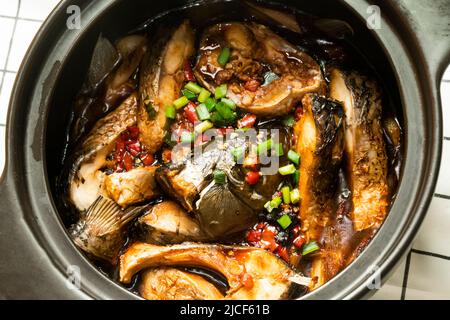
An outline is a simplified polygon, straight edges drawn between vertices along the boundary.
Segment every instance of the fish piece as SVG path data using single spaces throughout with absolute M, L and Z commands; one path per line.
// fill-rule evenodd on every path
M 76 148 L 77 151 L 72 155 L 71 166 L 68 173 L 68 196 L 73 205 L 79 210 L 86 210 L 97 198 L 101 192 L 101 188 L 105 175 L 100 169 L 105 165 L 107 156 L 114 148 L 114 142 L 126 128 L 136 123 L 137 105 L 137 95 L 134 93 L 127 98 L 119 107 L 99 120 L 83 142 L 80 147 Z
M 148 212 L 139 218 L 139 228 L 140 238 L 146 242 L 164 245 L 165 244 L 174 244 L 186 241 L 201 241 L 206 238 L 202 233 L 197 221 L 190 216 L 187 212 L 174 201 L 166 200 L 151 207 Z
M 139 293 L 144 299 L 151 300 L 218 300 L 224 297 L 216 287 L 201 276 L 173 268 L 161 267 L 163 268 L 156 268 L 143 271 L 141 278 L 141 282 L 139 286 Z
M 308 55 L 273 32 L 265 26 L 254 23 L 221 23 L 213 26 L 206 30 L 202 37 L 200 45 L 200 54 L 194 71 L 197 79 L 212 92 L 218 84 L 228 83 L 227 97 L 231 99 L 241 108 L 246 111 L 263 117 L 280 116 L 288 114 L 307 92 L 324 93 L 325 83 L 319 65 Z M 230 61 L 222 67 L 217 60 L 223 47 L 229 47 L 231 51 Z M 265 81 L 267 74 L 271 74 L 271 81 Z M 257 81 L 257 86 L 249 86 L 248 83 Z
M 305 233 L 307 241 L 319 240 L 323 227 L 329 224 L 334 214 L 333 198 L 337 188 L 339 167 L 341 163 L 343 151 L 343 111 L 340 103 L 314 94 L 308 94 L 302 99 L 303 114 L 294 127 L 294 133 L 297 138 L 296 149 L 301 158 L 299 188 L 302 199 L 300 209 L 300 218 L 302 222 L 302 228 Z
M 126 207 L 130 205 L 152 199 L 159 195 L 160 193 L 158 189 L 155 177 L 155 173 L 158 167 L 156 166 L 151 166 L 149 167 L 138 167 L 126 172 L 114 173 L 106 176 L 104 180 L 104 190 L 106 195 L 122 207 Z
M 228 281 L 229 287 L 225 299 L 281 299 L 286 297 L 292 281 L 300 282 L 304 285 L 309 283 L 309 278 L 303 277 L 295 272 L 282 261 L 268 251 L 259 248 L 188 243 L 169 246 L 159 246 L 137 242 L 132 244 L 120 258 L 120 281 L 126 284 L 130 282 L 133 275 L 144 269 L 159 266 L 186 266 L 206 268 L 222 274 Z
M 86 253 L 100 260 L 113 263 L 118 256 L 120 250 L 126 242 L 126 236 L 124 231 L 127 225 L 145 209 L 145 206 L 141 207 L 136 207 L 123 210 L 112 200 L 99 196 L 77 223 L 72 226 L 69 231 L 71 237 L 76 245 Z
M 183 65 L 189 59 L 193 52 L 194 35 L 191 27 L 188 21 L 184 21 L 172 35 L 168 41 L 163 37 L 153 45 L 151 49 L 146 52 L 141 65 L 139 93 L 140 99 L 138 111 L 138 126 L 141 133 L 140 138 L 141 142 L 151 154 L 157 151 L 161 146 L 166 133 L 166 124 L 165 107 L 172 104 L 173 101 L 179 97 L 181 88 L 184 81 Z
M 376 82 L 369 78 L 356 72 L 346 73 L 337 69 L 332 69 L 331 76 L 330 93 L 331 97 L 343 103 L 346 117 L 345 124 L 345 153 L 348 165 L 347 170 L 352 197 L 353 207 L 351 214 L 355 231 L 359 231 L 370 228 L 378 228 L 384 220 L 388 210 L 389 204 L 388 197 L 390 192 L 387 181 L 387 174 L 388 170 L 386 149 L 383 134 L 381 120 L 382 107 L 381 92 Z

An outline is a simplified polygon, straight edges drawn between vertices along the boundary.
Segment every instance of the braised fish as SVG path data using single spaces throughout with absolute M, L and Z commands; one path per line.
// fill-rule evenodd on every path
M 331 75 L 330 96 L 335 99 L 342 102 L 345 110 L 345 153 L 347 160 L 347 170 L 349 178 L 350 189 L 352 194 L 353 209 L 351 214 L 355 231 L 359 231 L 370 228 L 378 228 L 384 220 L 389 206 L 389 189 L 387 181 L 388 166 L 385 143 L 383 137 L 381 118 L 382 109 L 381 92 L 376 82 L 356 72 L 347 73 L 333 68 Z
M 186 241 L 201 241 L 206 239 L 201 230 L 197 221 L 193 218 L 179 205 L 175 202 L 170 200 L 165 200 L 149 208 L 148 212 L 139 218 L 138 223 L 139 232 L 141 240 L 149 243 L 160 244 L 174 244 Z
M 143 269 L 159 266 L 187 266 L 207 268 L 223 275 L 228 281 L 229 288 L 224 299 L 280 299 L 286 296 L 293 280 L 307 286 L 310 279 L 297 274 L 280 259 L 263 249 L 248 247 L 213 245 L 189 243 L 169 246 L 159 246 L 141 243 L 133 243 L 120 258 L 120 281 L 125 284 L 129 283 L 134 275 Z
M 227 97 L 233 100 L 239 107 L 248 112 L 261 116 L 282 116 L 289 112 L 298 104 L 305 93 L 311 92 L 324 93 L 325 85 L 319 65 L 308 55 L 273 32 L 265 26 L 254 23 L 239 23 L 225 23 L 214 25 L 205 31 L 200 42 L 200 52 L 198 62 L 195 68 L 195 74 L 198 80 L 206 87 L 213 92 L 216 87 L 224 82 L 228 84 Z M 230 59 L 225 65 L 221 65 L 218 59 L 223 48 L 230 48 Z
M 223 299 L 223 294 L 211 283 L 201 276 L 174 268 L 166 267 L 159 267 L 161 268 L 148 269 L 143 271 L 140 279 L 139 292 L 142 297 L 148 300 L 216 300 Z
M 341 104 L 320 96 L 309 94 L 302 99 L 303 113 L 294 128 L 294 133 L 297 138 L 296 149 L 301 158 L 299 188 L 302 199 L 300 207 L 300 218 L 302 222 L 302 227 L 308 241 L 319 240 L 323 229 L 333 218 L 335 208 L 333 199 L 337 188 L 339 167 L 341 163 L 343 151 L 343 112 Z
M 112 200 L 99 196 L 77 223 L 72 226 L 70 230 L 70 235 L 76 245 L 89 255 L 99 260 L 105 261 L 113 264 L 125 242 L 126 240 L 125 227 L 146 208 L 144 207 L 136 207 L 123 210 Z
M 143 59 L 141 66 L 139 92 L 138 126 L 141 133 L 140 138 L 141 142 L 151 154 L 157 151 L 162 145 L 166 132 L 166 122 L 165 107 L 172 104 L 179 96 L 184 80 L 183 66 L 193 53 L 194 35 L 191 27 L 188 21 L 184 21 L 171 36 L 168 41 L 163 35 L 161 39 L 155 40 L 155 44 L 148 50 Z
M 73 156 L 68 176 L 68 196 L 73 205 L 79 210 L 86 210 L 98 197 L 101 192 L 101 188 L 106 174 L 100 170 L 105 165 L 107 156 L 114 148 L 114 142 L 126 128 L 136 123 L 137 107 L 137 94 L 132 94 L 116 109 L 99 120 Z

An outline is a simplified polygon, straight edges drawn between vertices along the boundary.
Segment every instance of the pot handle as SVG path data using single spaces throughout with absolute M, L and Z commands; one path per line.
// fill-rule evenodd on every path
M 438 89 L 442 76 L 450 61 L 450 2 L 447 0 L 396 0 L 397 7 L 401 12 L 401 16 L 404 16 L 416 35 L 417 39 L 423 50 L 423 53 L 428 64 L 428 71 L 433 78 Z

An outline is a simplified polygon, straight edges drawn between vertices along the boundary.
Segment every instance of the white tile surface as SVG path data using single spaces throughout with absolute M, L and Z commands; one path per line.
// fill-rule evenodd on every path
M 13 30 L 15 19 L 11 18 L 6 18 L 0 17 L 1 42 L 0 51 L 0 69 L 4 69 L 6 65 L 6 62 L 8 54 L 9 45 Z
M 450 200 L 434 197 L 432 201 L 426 217 L 422 225 L 417 237 L 414 242 L 414 249 L 436 253 L 448 256 L 450 256 L 450 246 L 448 241 L 442 241 L 449 235 L 450 227 Z
M 11 52 L 8 60 L 7 69 L 13 71 L 17 71 L 20 65 L 24 55 L 35 34 L 39 28 L 42 22 L 29 21 L 23 20 L 18 20 L 15 32 L 15 35 L 12 43 Z
M 44 20 L 47 16 L 57 4 L 60 0 L 21 0 L 20 4 L 19 15 L 20 18 L 34 19 L 39 20 Z
M 443 78 L 445 80 L 450 80 L 450 67 L 448 67 L 444 73 Z
M 411 256 L 411 261 L 405 298 L 408 299 L 449 299 L 450 295 L 450 261 L 434 257 L 413 253 Z
M 402 291 L 403 277 L 405 268 L 405 264 L 406 258 L 403 258 L 402 260 L 396 267 L 389 278 L 384 284 L 381 289 L 378 290 L 371 299 L 374 300 L 399 300 L 401 297 Z
M 18 0 L 3 0 L 1 1 L 0 10 L 0 15 L 2 16 L 6 16 L 15 17 L 17 13 L 18 7 Z
M 436 193 L 442 194 L 450 196 L 450 140 L 444 140 L 442 147 L 442 155 L 440 168 L 439 175 L 436 188 Z M 446 121 L 450 124 L 450 119 Z
M 4 79 L 2 87 L 0 93 L 0 124 L 6 124 L 6 121 L 8 105 L 11 91 L 13 86 L 16 74 L 17 73 L 6 72 L 4 76 Z
M 4 168 L 5 158 L 5 152 L 4 154 L 5 146 L 5 128 L 4 126 L 0 126 L 0 165 L 0 177 L 2 173 Z
M 443 133 L 445 137 L 450 137 L 450 79 L 449 82 L 442 82 L 440 87 L 441 95 L 442 112 L 443 120 Z

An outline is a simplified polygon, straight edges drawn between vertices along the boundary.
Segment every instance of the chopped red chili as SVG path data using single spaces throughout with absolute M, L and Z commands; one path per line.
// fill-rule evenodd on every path
M 246 183 L 250 185 L 254 185 L 258 183 L 260 179 L 260 173 L 255 171 L 248 171 L 245 178 Z
M 192 123 L 194 123 L 198 121 L 198 117 L 196 111 L 196 105 L 195 103 L 190 101 L 186 107 L 184 109 L 184 114 L 187 119 Z
M 239 128 L 243 128 L 245 127 L 249 128 L 253 127 L 256 121 L 256 115 L 252 114 L 246 114 L 242 119 L 238 121 L 238 126 Z
M 195 79 L 194 74 L 189 61 L 186 61 L 184 65 L 184 76 L 186 81 L 195 81 Z
M 252 80 L 248 80 L 244 85 L 244 88 L 249 91 L 254 92 L 258 89 L 260 85 L 261 85 L 259 81 L 254 79 L 250 79 Z

